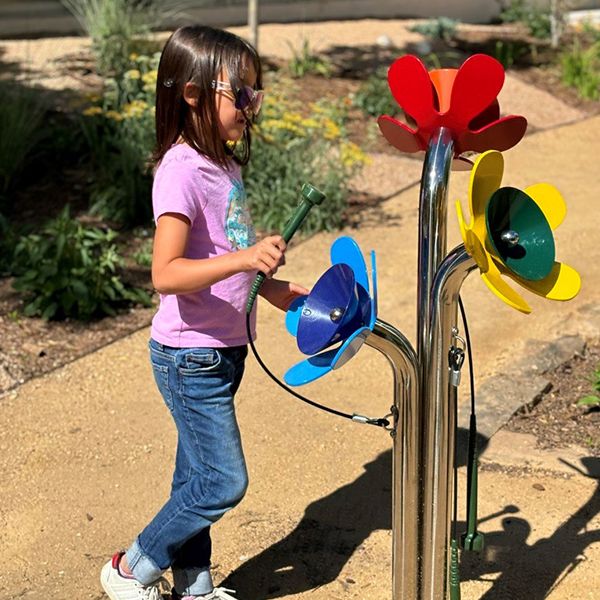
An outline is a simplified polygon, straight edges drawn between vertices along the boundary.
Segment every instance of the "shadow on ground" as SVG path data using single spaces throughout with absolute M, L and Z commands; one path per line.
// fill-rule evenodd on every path
M 392 450 L 380 454 L 376 459 L 365 465 L 363 474 L 351 483 L 338 489 L 331 494 L 317 500 L 308 506 L 302 519 L 286 537 L 244 563 L 225 580 L 222 585 L 237 590 L 241 597 L 260 598 L 277 598 L 304 592 L 326 584 L 336 579 L 351 556 L 374 530 L 391 530 L 391 490 Z M 459 429 L 459 465 L 465 465 L 468 430 Z M 487 445 L 487 439 L 480 435 L 478 446 L 482 449 Z
M 310 591 L 337 579 L 348 560 L 374 530 L 391 529 L 391 483 L 390 479 L 392 450 L 383 453 L 365 467 L 365 472 L 353 482 L 314 502 L 308 506 L 302 519 L 288 535 L 242 565 L 221 584 L 237 590 L 241 596 L 264 599 L 279 598 Z M 520 509 L 510 504 L 497 513 L 480 517 L 480 523 L 506 515 L 502 522 L 502 530 L 485 534 L 486 547 L 482 555 L 466 553 L 462 557 L 461 580 L 485 579 L 488 574 L 501 572 L 482 600 L 504 600 L 508 598 L 527 598 L 542 600 L 557 583 L 563 572 L 570 573 L 583 559 L 583 553 L 588 545 L 600 540 L 600 530 L 587 531 L 587 523 L 600 512 L 600 458 L 582 459 L 584 470 L 578 469 L 583 475 L 599 479 L 599 485 L 590 499 L 550 536 L 531 545 L 526 544 L 532 527 L 525 519 L 513 516 Z M 459 464 L 465 465 L 467 430 L 459 431 Z M 480 437 L 478 446 L 483 449 L 487 444 L 487 438 Z M 465 522 L 458 523 L 458 532 L 465 531 Z
M 492 573 L 501 573 L 495 579 L 492 587 L 482 596 L 481 600 L 504 600 L 508 598 L 528 598 L 532 600 L 542 600 L 585 559 L 585 550 L 590 544 L 600 541 L 600 529 L 590 530 L 588 524 L 600 511 L 600 457 L 588 457 L 581 459 L 584 469 L 570 465 L 575 470 L 584 476 L 596 479 L 597 487 L 586 503 L 574 511 L 567 521 L 561 524 L 551 536 L 541 539 L 530 545 L 526 542 L 532 530 L 528 520 L 516 517 L 507 517 L 502 520 L 502 530 L 485 534 L 486 547 L 481 555 L 468 553 L 462 554 L 461 575 L 463 580 L 473 579 L 484 580 Z

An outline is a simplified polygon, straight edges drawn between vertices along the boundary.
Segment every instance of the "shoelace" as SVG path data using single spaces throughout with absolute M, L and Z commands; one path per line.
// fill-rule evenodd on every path
M 141 600 L 163 600 L 163 596 L 162 592 L 170 593 L 170 584 L 166 579 L 161 577 L 161 578 L 148 587 L 143 589 L 140 589 L 139 592 Z
M 227 592 L 235 593 L 235 590 L 224 588 L 217 588 L 219 587 L 213 589 L 213 591 L 210 595 L 206 596 L 206 600 L 239 600 L 232 596 Z

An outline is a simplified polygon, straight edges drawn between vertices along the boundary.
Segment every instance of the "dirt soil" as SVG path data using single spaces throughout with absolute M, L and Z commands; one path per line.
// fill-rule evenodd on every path
M 574 357 L 551 372 L 545 374 L 550 381 L 552 388 L 531 408 L 525 407 L 511 418 L 506 427 L 510 431 L 535 435 L 538 447 L 544 449 L 561 449 L 571 445 L 584 447 L 592 456 L 600 456 L 600 406 L 578 406 L 577 402 L 580 398 L 593 394 L 594 373 L 600 369 L 600 339 L 588 345 L 583 353 Z

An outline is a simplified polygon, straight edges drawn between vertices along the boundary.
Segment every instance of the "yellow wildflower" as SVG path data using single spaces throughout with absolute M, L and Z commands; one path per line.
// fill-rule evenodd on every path
M 109 119 L 116 121 L 120 121 L 123 120 L 123 115 L 120 113 L 114 110 L 110 110 L 106 112 L 105 116 Z
M 324 133 L 324 138 L 331 140 L 339 138 L 341 134 L 341 131 L 339 127 L 335 122 L 330 119 L 323 119 L 323 125 L 325 130 Z
M 141 100 L 134 100 L 124 105 L 122 110 L 122 114 L 124 118 L 133 118 L 142 116 L 150 107 L 147 103 Z
M 83 111 L 83 115 L 89 117 L 101 115 L 103 113 L 102 108 L 101 108 L 97 106 L 93 106 L 88 108 Z
M 137 69 L 132 69 L 125 72 L 124 77 L 130 79 L 140 79 L 141 75 L 139 70 Z
M 307 118 L 302 120 L 302 126 L 309 129 L 315 129 L 319 127 L 319 125 L 318 121 L 313 118 Z
M 144 83 L 147 84 L 153 84 L 155 85 L 157 81 L 157 70 L 152 70 L 145 73 L 143 74 L 141 78 Z
M 371 158 L 362 151 L 357 145 L 352 142 L 343 142 L 340 146 L 340 155 L 342 163 L 347 167 L 351 167 L 368 164 L 371 162 Z

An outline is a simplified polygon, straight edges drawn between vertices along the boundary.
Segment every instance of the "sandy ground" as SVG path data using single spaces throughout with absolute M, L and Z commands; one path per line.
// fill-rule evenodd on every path
M 0 600 L 20 598 L 103 598 L 98 581 L 99 569 L 115 549 L 127 546 L 168 495 L 176 432 L 153 384 L 145 349 L 149 331 L 143 330 L 43 377 L 26 383 L 0 400 L 0 554 L 4 559 L 0 582 Z M 249 359 L 246 378 L 238 397 L 238 410 L 252 484 L 243 503 L 215 528 L 214 575 L 239 591 L 239 599 L 292 598 L 317 600 L 391 598 L 391 441 L 385 431 L 336 420 L 282 395 Z M 480 529 L 487 533 L 488 547 L 482 558 L 463 560 L 463 598 L 493 600 L 576 600 L 597 598 L 600 587 L 600 500 L 598 463 L 578 447 L 554 454 L 536 451 L 530 438 L 501 432 L 491 438 L 480 477 Z M 570 214 L 556 233 L 559 258 L 581 270 L 584 286 L 577 300 L 564 304 L 532 300 L 534 312 L 529 318 L 510 310 L 493 297 L 475 273 L 463 287 L 475 345 L 477 381 L 484 383 L 507 372 L 537 349 L 570 333 L 589 338 L 600 335 L 600 262 L 598 258 L 595 196 L 599 187 L 600 117 L 587 119 L 555 98 L 509 77 L 501 99 L 503 111 L 523 114 L 542 127 L 506 154 L 505 185 L 523 187 L 539 181 L 552 181 L 566 196 Z M 385 218 L 350 232 L 365 251 L 374 248 L 378 253 L 381 318 L 395 325 L 414 340 L 415 280 L 419 160 L 378 156 L 363 178 L 362 187 L 386 193 Z M 391 375 L 385 358 L 367 347 L 347 366 L 305 390 L 309 395 L 348 410 L 383 416 L 391 403 Z M 274 372 L 281 374 L 299 357 L 284 329 L 281 315 L 263 305 L 259 321 L 259 350 Z M 311 285 L 328 265 L 328 249 L 336 235 L 323 233 L 289 251 L 284 277 Z M 349 40 L 349 24 L 265 26 L 260 34 L 264 53 L 309 34 L 315 44 Z M 390 37 L 408 35 L 400 21 L 352 23 L 353 41 L 372 41 L 385 30 Z M 452 175 L 450 197 L 466 199 L 467 174 Z M 449 246 L 459 242 L 453 210 L 449 211 Z M 15 47 L 26 42 L 9 42 L 2 59 L 17 60 Z M 43 66 L 42 51 L 29 53 Z M 71 40 L 51 41 L 66 50 Z

